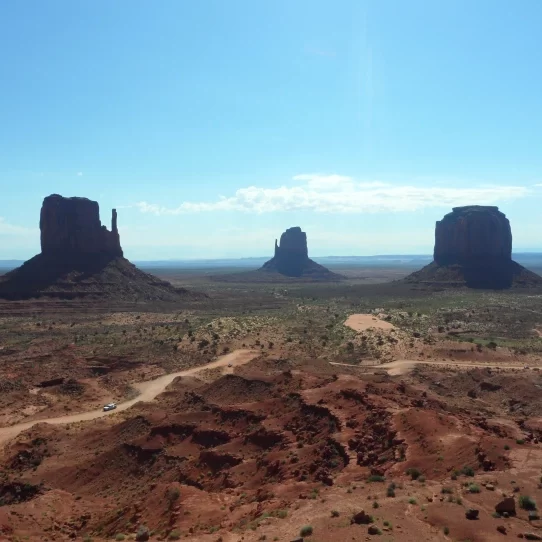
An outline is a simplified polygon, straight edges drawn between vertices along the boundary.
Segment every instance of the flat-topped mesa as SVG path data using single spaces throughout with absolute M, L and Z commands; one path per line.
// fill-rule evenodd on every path
M 100 255 L 114 258 L 123 256 L 117 225 L 117 213 L 115 209 L 112 210 L 112 218 L 111 231 L 101 224 L 98 203 L 87 198 L 75 197 L 67 198 L 54 194 L 45 198 L 42 205 L 40 217 L 41 245 L 41 251 L 44 256 L 53 256 L 63 258 L 78 257 L 92 255 Z
M 486 265 L 492 262 L 498 262 L 511 261 L 512 249 L 512 235 L 509 221 L 503 213 L 495 206 L 474 206 L 454 207 L 452 212 L 444 216 L 442 220 L 436 223 L 434 257 L 435 262 L 440 265 L 463 264 L 474 264 L 478 263 Z

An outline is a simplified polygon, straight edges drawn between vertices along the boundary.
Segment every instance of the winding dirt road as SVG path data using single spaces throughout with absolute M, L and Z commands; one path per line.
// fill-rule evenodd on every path
M 140 393 L 137 397 L 131 400 L 117 404 L 117 410 L 106 412 L 100 409 L 77 414 L 25 422 L 12 426 L 0 428 L 0 445 L 16 436 L 21 432 L 30 428 L 37 423 L 64 424 L 90 420 L 106 416 L 119 411 L 125 410 L 141 401 L 146 402 L 154 400 L 176 377 L 194 375 L 201 371 L 223 367 L 225 373 L 232 373 L 233 367 L 245 364 L 259 355 L 257 351 L 247 350 L 236 350 L 208 364 L 177 372 L 164 375 L 153 380 L 137 383 L 133 385 Z M 231 363 L 232 368 L 228 367 Z
M 391 375 L 398 375 L 406 373 L 416 366 L 421 364 L 425 365 L 446 366 L 457 368 L 479 368 L 522 369 L 525 367 L 519 363 L 511 365 L 469 362 L 447 361 L 409 360 L 403 359 L 379 365 L 361 365 L 347 364 L 336 362 L 330 362 L 331 365 L 350 367 L 354 367 L 359 369 L 380 370 L 386 370 Z M 344 325 L 358 332 L 363 331 L 372 327 L 378 329 L 390 330 L 395 328 L 391 323 L 376 318 L 371 314 L 352 314 L 345 320 Z M 538 332 L 542 337 L 542 332 Z
M 330 362 L 331 365 L 350 367 L 361 369 L 378 370 L 385 370 L 391 375 L 399 375 L 409 371 L 417 365 L 421 365 L 446 366 L 457 369 L 466 368 L 517 369 L 524 369 L 524 366 L 520 364 L 511 365 L 507 365 L 496 363 L 479 363 L 452 361 L 434 361 L 412 360 L 397 360 L 379 365 L 363 365 L 347 364 L 336 362 Z

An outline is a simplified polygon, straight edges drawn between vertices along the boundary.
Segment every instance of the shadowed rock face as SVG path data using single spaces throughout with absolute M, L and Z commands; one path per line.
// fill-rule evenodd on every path
M 404 281 L 412 283 L 421 283 L 446 286 L 465 286 L 483 289 L 501 289 L 517 286 L 529 287 L 542 285 L 542 278 L 521 266 L 512 260 L 512 236 L 510 224 L 505 215 L 493 206 L 467 206 L 455 208 L 440 221 L 436 223 L 435 236 L 434 261 L 419 271 L 408 276 Z
M 113 258 L 123 256 L 117 225 L 117 214 L 114 208 L 112 212 L 112 227 L 110 232 L 101 224 L 98 203 L 89 199 L 76 197 L 67 198 L 55 194 L 44 198 L 40 216 L 41 251 L 44 256 L 53 256 L 64 259 L 71 259 L 92 254 L 106 256 Z
M 275 272 L 288 277 L 305 278 L 316 280 L 341 280 L 341 276 L 333 273 L 323 266 L 319 265 L 308 257 L 307 237 L 306 233 L 302 231 L 300 227 L 294 227 L 287 229 L 281 236 L 279 245 L 275 240 L 275 253 L 274 257 L 263 265 L 261 271 Z
M 290 276 L 301 276 L 303 269 L 309 261 L 308 255 L 307 238 L 306 233 L 302 231 L 300 227 L 293 227 L 286 230 L 281 236 L 279 246 L 275 240 L 275 254 L 274 258 L 278 272 Z
M 485 261 L 510 261 L 512 252 L 512 237 L 510 224 L 506 216 L 495 207 L 489 206 L 469 206 L 465 207 L 456 207 L 440 221 L 436 222 L 435 238 L 434 259 L 439 265 L 460 264 L 468 264 L 474 262 L 478 262 L 483 265 Z

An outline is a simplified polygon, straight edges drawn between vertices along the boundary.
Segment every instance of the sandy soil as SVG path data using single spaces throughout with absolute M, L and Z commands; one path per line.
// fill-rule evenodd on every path
M 374 316 L 370 314 L 351 314 L 347 319 L 344 324 L 349 327 L 358 332 L 364 331 L 371 328 L 378 329 L 387 330 L 391 330 L 396 328 L 391 323 L 381 320 Z
M 30 428 L 37 423 L 66 424 L 90 420 L 113 414 L 115 412 L 126 410 L 138 402 L 148 402 L 156 398 L 176 377 L 194 375 L 201 371 L 220 368 L 231 374 L 233 367 L 247 363 L 256 357 L 258 353 L 251 350 L 236 350 L 208 364 L 177 372 L 164 375 L 152 380 L 135 384 L 134 387 L 140 392 L 138 396 L 131 400 L 118 404 L 116 410 L 107 412 L 101 410 L 94 410 L 77 414 L 27 422 L 7 427 L 0 428 L 0 444 L 13 438 L 21 432 Z

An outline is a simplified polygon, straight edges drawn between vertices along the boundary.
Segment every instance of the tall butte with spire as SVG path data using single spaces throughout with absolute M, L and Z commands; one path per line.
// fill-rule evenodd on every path
M 44 198 L 40 214 L 40 231 L 41 253 L 26 261 L 23 265 L 0 278 L 0 298 L 11 299 L 25 299 L 34 297 L 75 298 L 82 297 L 116 299 L 123 301 L 177 301 L 186 296 L 201 297 L 201 294 L 190 294 L 187 290 L 175 288 L 169 283 L 140 270 L 124 258 L 117 222 L 117 211 L 112 209 L 111 230 L 101 223 L 98 203 L 83 197 L 66 197 L 54 194 Z
M 89 256 L 114 259 L 123 256 L 117 224 L 117 209 L 112 209 L 111 232 L 101 223 L 98 203 L 87 198 L 77 197 L 66 198 L 55 194 L 45 198 L 42 205 L 40 216 L 40 228 L 41 254 L 47 257 L 53 257 L 63 259 L 73 259 L 84 258 Z
M 456 207 L 436 223 L 435 232 L 434 261 L 422 269 L 406 277 L 405 281 L 411 283 L 448 286 L 464 286 L 483 289 L 503 289 L 513 287 L 542 286 L 542 278 L 512 260 L 512 234 L 509 220 L 496 206 L 473 206 Z
M 330 271 L 325 267 L 311 260 L 308 255 L 307 234 L 302 231 L 300 227 L 291 227 L 281 234 L 280 241 L 280 245 L 275 239 L 275 244 L 274 257 L 265 263 L 260 270 L 261 272 L 276 273 L 287 277 L 300 278 L 323 281 L 335 281 L 344 278 L 339 275 Z

